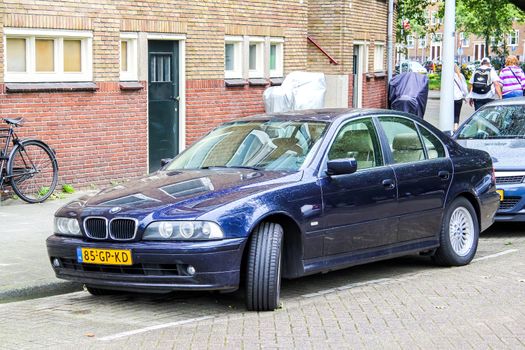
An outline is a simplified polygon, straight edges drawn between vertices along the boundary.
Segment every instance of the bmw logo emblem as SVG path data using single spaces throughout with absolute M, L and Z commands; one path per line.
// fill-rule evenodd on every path
M 118 207 L 114 207 L 109 210 L 109 213 L 114 214 L 119 212 L 123 209 L 122 208 L 117 206 Z

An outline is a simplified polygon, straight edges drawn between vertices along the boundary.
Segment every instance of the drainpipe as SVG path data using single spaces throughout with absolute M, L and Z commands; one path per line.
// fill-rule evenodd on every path
M 393 57 L 393 31 L 394 9 L 394 0 L 388 0 L 388 9 L 387 32 L 387 66 L 388 64 L 387 70 L 388 84 L 391 80 L 393 75 L 394 68 Z

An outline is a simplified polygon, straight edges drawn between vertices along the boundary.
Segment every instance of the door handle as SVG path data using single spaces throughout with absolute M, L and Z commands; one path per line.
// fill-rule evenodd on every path
M 444 180 L 448 180 L 450 176 L 450 173 L 448 171 L 444 170 L 438 172 L 438 177 L 439 177 Z
M 384 189 L 390 190 L 395 188 L 395 185 L 394 180 L 390 179 L 386 179 L 382 181 L 382 185 L 386 188 Z

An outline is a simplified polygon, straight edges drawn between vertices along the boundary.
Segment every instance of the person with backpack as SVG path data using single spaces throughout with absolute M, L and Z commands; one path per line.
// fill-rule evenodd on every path
M 481 60 L 481 65 L 475 71 L 470 79 L 471 89 L 469 96 L 470 98 L 469 104 L 474 106 L 475 110 L 477 110 L 484 105 L 494 100 L 496 97 L 501 98 L 502 96 L 499 76 L 491 65 L 489 57 L 486 57 Z
M 509 98 L 523 96 L 523 90 L 525 87 L 525 75 L 522 69 L 518 65 L 518 61 L 517 57 L 513 55 L 509 55 L 506 59 L 505 63 L 505 67 L 501 70 L 499 75 L 502 85 L 502 94 L 504 99 Z

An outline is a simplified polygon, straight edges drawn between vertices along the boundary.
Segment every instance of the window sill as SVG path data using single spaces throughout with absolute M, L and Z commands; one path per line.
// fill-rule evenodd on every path
M 284 78 L 282 77 L 278 77 L 273 78 L 270 78 L 270 85 L 273 86 L 279 86 L 283 84 Z
M 144 87 L 141 83 L 137 82 L 129 81 L 125 81 L 127 82 L 120 82 L 119 85 L 120 89 L 124 91 L 135 91 L 144 89 Z
M 98 86 L 92 82 L 76 82 L 72 83 L 5 83 L 6 92 L 11 93 L 21 93 L 44 92 L 66 92 L 85 91 L 89 91 L 93 92 L 98 90 Z
M 269 83 L 266 79 L 262 78 L 250 78 L 249 81 L 249 85 L 252 86 L 267 86 Z
M 225 86 L 228 87 L 242 87 L 248 84 L 248 83 L 246 80 L 242 79 L 225 79 Z

